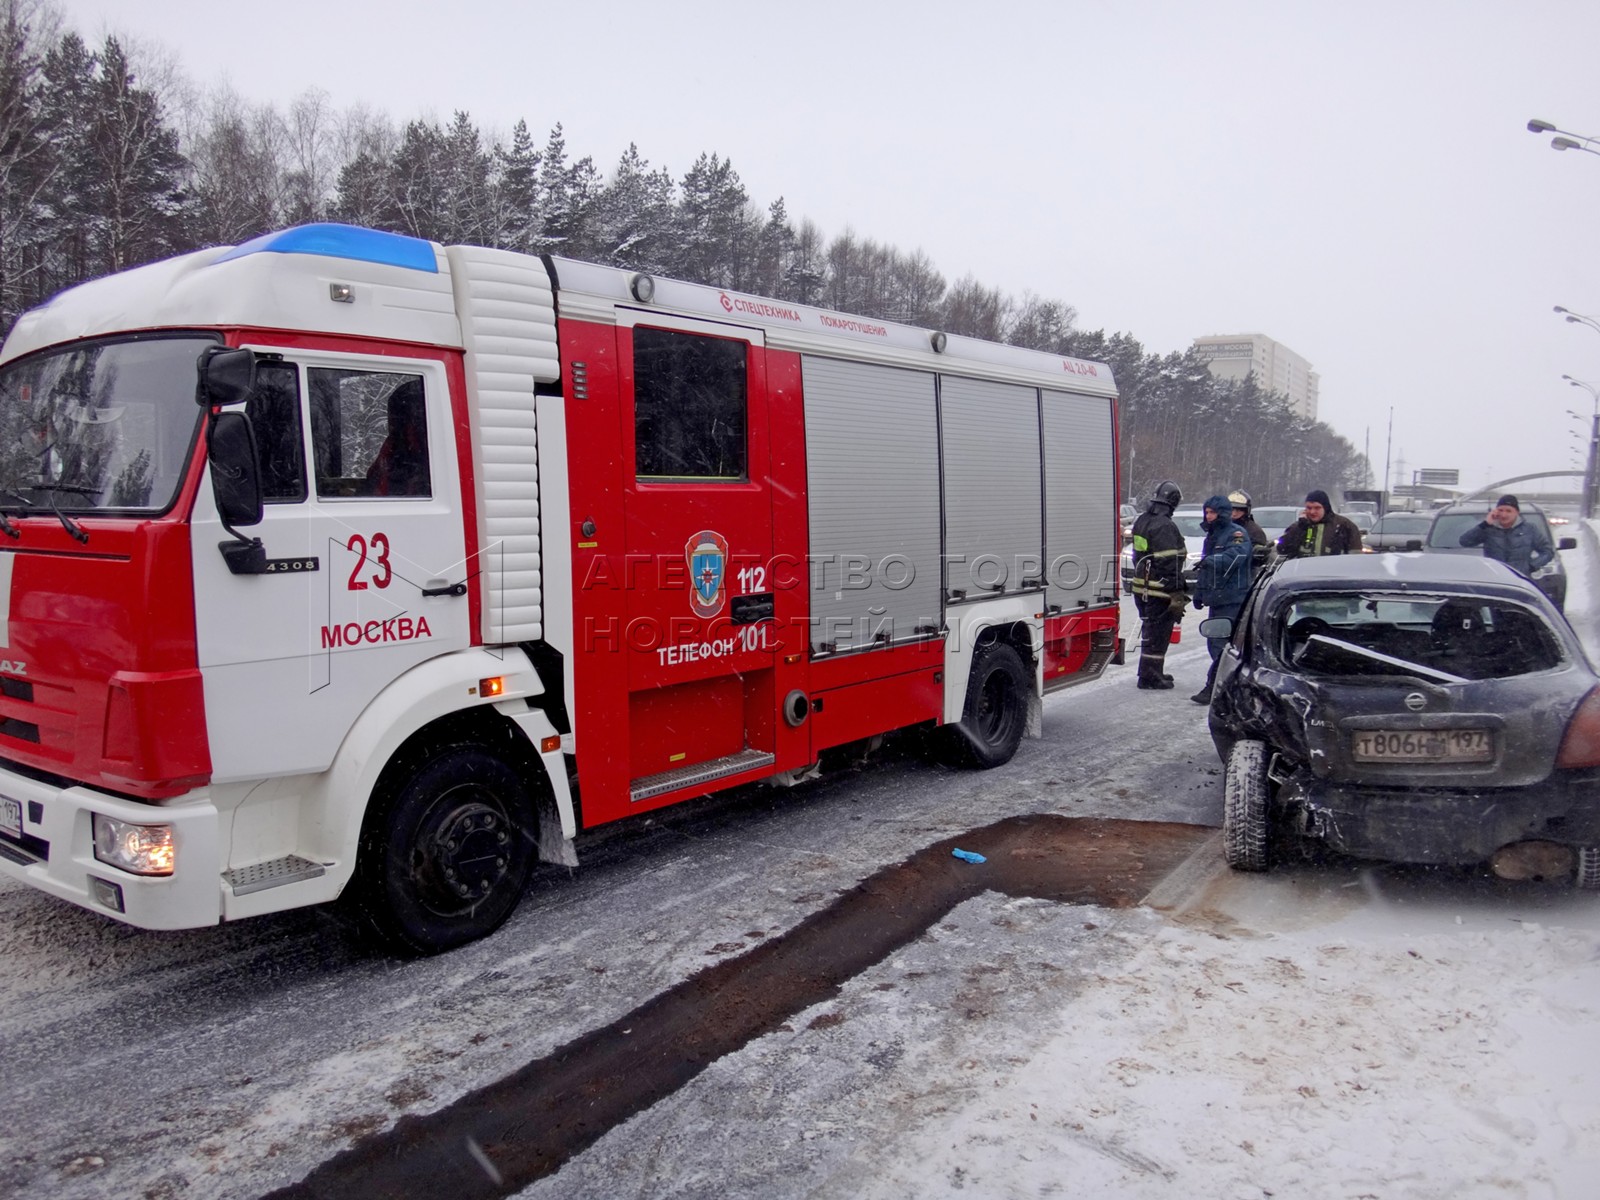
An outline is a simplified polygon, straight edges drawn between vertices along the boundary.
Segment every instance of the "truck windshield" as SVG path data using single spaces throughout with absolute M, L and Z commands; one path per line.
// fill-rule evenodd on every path
M 82 343 L 30 356 L 0 368 L 0 511 L 87 512 L 161 512 L 173 504 L 203 411 L 195 403 L 198 356 L 215 338 L 188 336 Z

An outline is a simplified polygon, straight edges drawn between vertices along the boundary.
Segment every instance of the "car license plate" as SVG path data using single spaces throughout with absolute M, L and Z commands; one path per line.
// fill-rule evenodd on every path
M 8 797 L 0 796 L 0 832 L 20 839 L 22 832 L 22 809 L 20 801 Z
M 1494 740 L 1487 730 L 1359 730 L 1353 734 L 1353 756 L 1357 761 L 1451 763 L 1492 761 L 1494 756 Z

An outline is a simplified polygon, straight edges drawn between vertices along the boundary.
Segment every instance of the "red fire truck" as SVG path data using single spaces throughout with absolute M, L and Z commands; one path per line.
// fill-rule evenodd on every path
M 977 767 L 1003 764 L 1038 723 L 1042 694 L 1098 675 L 1118 650 L 1115 385 L 1106 366 L 579 262 L 450 245 L 346 226 L 315 224 L 150 265 L 76 287 L 20 318 L 0 353 L 0 871 L 58 897 L 145 928 L 192 927 L 341 898 L 396 948 L 429 953 L 487 934 L 513 910 L 535 860 L 574 864 L 577 831 L 735 785 L 805 779 L 824 752 L 910 726 L 939 726 L 953 757 Z

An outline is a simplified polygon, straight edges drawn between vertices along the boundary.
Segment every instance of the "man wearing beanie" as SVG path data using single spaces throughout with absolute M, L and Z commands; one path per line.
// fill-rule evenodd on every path
M 1285 531 L 1277 544 L 1280 554 L 1287 558 L 1359 553 L 1362 548 L 1361 530 L 1353 521 L 1336 513 L 1326 492 L 1317 488 L 1307 494 L 1303 516 Z
M 1522 575 L 1528 576 L 1554 559 L 1554 551 L 1547 536 L 1534 525 L 1522 518 L 1517 496 L 1508 494 L 1500 497 L 1483 522 L 1469 529 L 1460 536 L 1459 543 L 1465 547 L 1482 546 L 1485 557 L 1503 562 Z
M 1232 520 L 1232 504 L 1226 495 L 1213 495 L 1204 504 L 1202 527 L 1206 535 L 1192 602 L 1196 607 L 1209 606 L 1209 617 L 1237 620 L 1252 581 L 1252 545 L 1245 529 Z M 1219 661 L 1226 638 L 1207 638 L 1211 663 L 1204 687 L 1190 699 L 1195 702 L 1209 704 Z

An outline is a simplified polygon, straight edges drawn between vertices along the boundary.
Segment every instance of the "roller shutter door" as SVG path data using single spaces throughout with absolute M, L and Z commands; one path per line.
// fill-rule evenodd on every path
M 945 539 L 949 589 L 969 597 L 1017 591 L 1037 583 L 1043 569 L 1041 446 L 1037 390 L 1027 387 L 944 376 L 939 380 L 946 514 Z
M 1111 401 L 1107 398 L 1046 391 L 1041 394 L 1045 456 L 1047 602 L 1068 611 L 1111 598 L 1117 551 L 1114 513 L 1118 512 L 1114 486 Z
M 808 356 L 802 362 L 805 414 L 810 535 L 811 643 L 814 654 L 896 644 L 937 632 L 941 626 L 938 445 L 934 377 L 929 373 Z

